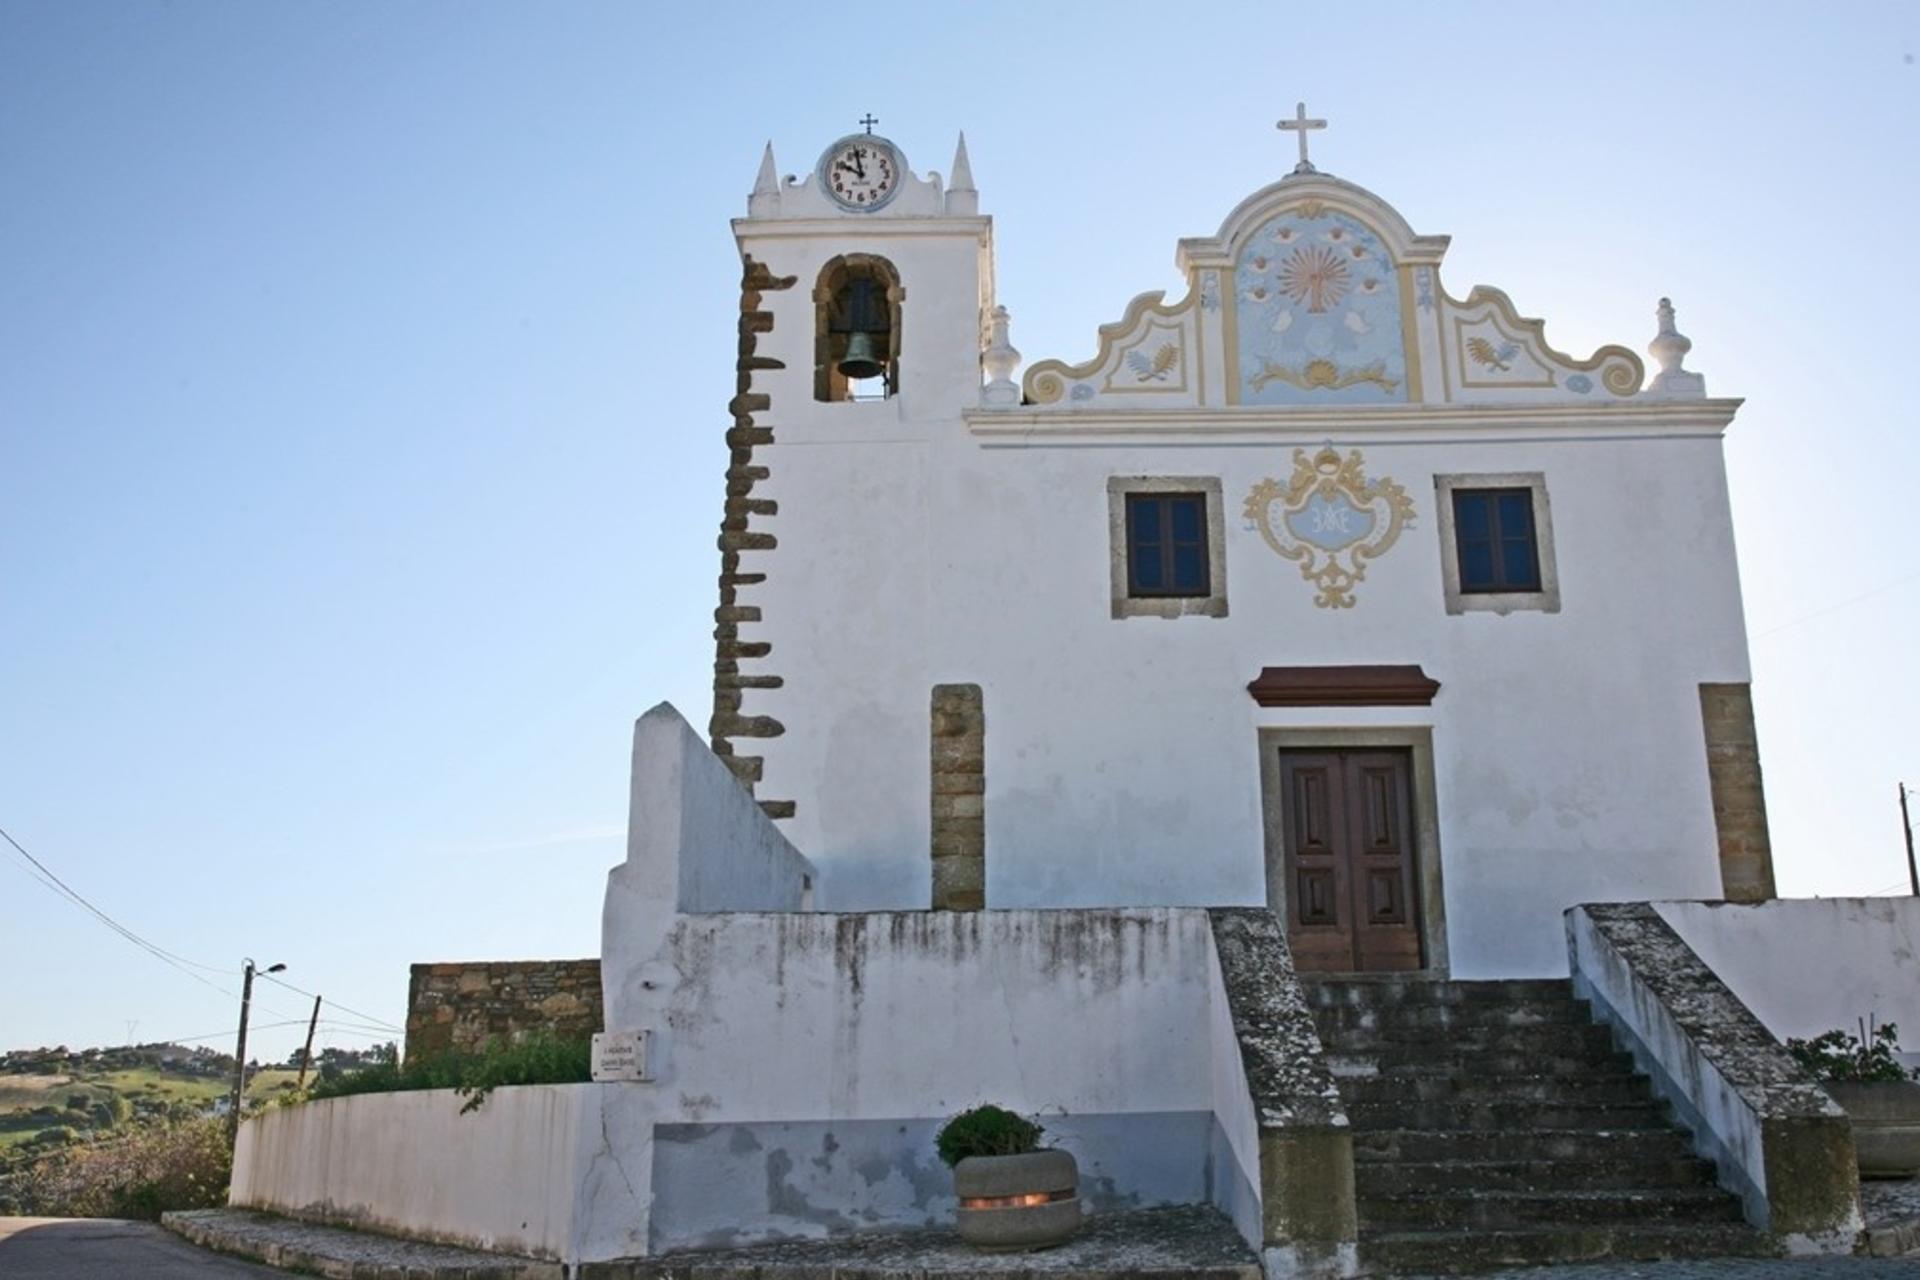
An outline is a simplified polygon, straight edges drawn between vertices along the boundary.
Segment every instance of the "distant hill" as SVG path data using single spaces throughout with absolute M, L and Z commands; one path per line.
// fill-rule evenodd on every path
M 108 1137 L 127 1126 L 186 1118 L 224 1109 L 232 1088 L 233 1057 L 208 1048 L 157 1043 L 74 1050 L 62 1046 L 0 1053 L 0 1174 L 19 1169 L 38 1156 L 66 1145 Z M 295 1087 L 298 1054 L 292 1064 L 267 1066 L 249 1062 L 247 1097 L 252 1106 Z M 316 1055 L 316 1074 L 334 1074 L 372 1062 L 372 1052 L 330 1049 Z

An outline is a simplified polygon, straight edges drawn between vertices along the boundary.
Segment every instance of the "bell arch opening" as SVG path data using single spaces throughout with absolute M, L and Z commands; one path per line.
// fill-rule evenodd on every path
M 833 258 L 822 267 L 814 292 L 816 327 L 815 400 L 826 402 L 885 399 L 899 392 L 899 360 L 903 291 L 896 268 L 888 260 L 871 254 L 848 254 Z

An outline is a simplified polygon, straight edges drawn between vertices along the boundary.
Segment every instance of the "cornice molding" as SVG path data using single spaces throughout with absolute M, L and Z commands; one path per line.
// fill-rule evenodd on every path
M 1743 401 L 1737 398 L 1662 400 L 1642 396 L 1630 401 L 1590 404 L 1535 403 L 1495 405 L 1433 404 L 1331 407 L 1325 410 L 1250 406 L 1116 410 L 969 409 L 962 416 L 971 434 L 981 440 L 1009 446 L 1083 441 L 1098 437 L 1122 437 L 1135 444 L 1150 436 L 1153 443 L 1216 442 L 1232 438 L 1318 440 L 1364 436 L 1405 437 L 1408 442 L 1431 442 L 1438 438 L 1717 436 L 1724 433 Z
M 737 218 L 730 221 L 736 241 L 803 238 L 859 239 L 863 241 L 914 236 L 969 236 L 984 244 L 992 241 L 992 219 L 990 215 L 926 217 L 866 218 L 850 215 L 843 217 L 793 219 Z

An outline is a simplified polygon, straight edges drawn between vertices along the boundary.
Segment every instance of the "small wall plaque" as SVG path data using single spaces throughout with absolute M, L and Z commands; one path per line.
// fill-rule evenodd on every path
M 649 1071 L 648 1054 L 650 1032 L 646 1030 L 596 1033 L 591 1039 L 591 1073 L 593 1081 L 648 1081 L 652 1079 Z

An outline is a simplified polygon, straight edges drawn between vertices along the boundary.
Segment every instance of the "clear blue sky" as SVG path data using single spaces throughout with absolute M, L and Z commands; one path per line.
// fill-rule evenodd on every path
M 604 871 L 620 857 L 630 721 L 664 697 L 704 724 L 738 267 L 730 237 L 767 138 L 791 173 L 871 109 L 918 169 L 947 169 L 961 127 L 998 237 L 999 290 L 1027 356 L 1081 358 L 1134 292 L 1177 287 L 1172 251 L 1293 162 L 1273 123 L 1301 97 L 1333 126 L 1314 140 L 1317 161 L 1395 202 L 1419 231 L 1453 234 L 1446 285 L 1498 284 L 1566 350 L 1649 340 L 1656 297 L 1671 293 L 1711 392 L 1749 397 L 1728 442 L 1778 866 L 1789 893 L 1875 892 L 1902 882 L 1894 782 L 1920 780 L 1920 676 L 1911 659 L 1920 599 L 1911 491 L 1920 460 L 1914 405 L 1920 14 L 1909 5 L 1637 7 L 1610 13 L 1463 3 L 1318 10 L 1278 5 L 643 6 L 638 4 L 106 3 L 0 2 L 0 824 L 107 912 L 181 956 L 216 967 L 283 960 L 292 981 L 398 1023 L 410 961 L 594 955 Z M 233 1002 L 120 940 L 0 855 L 0 1047 L 189 1036 L 230 1027 Z M 263 1024 L 306 1012 L 300 997 L 267 988 Z M 284 1055 L 296 1029 L 267 1027 L 255 1044 Z M 1646 625 L 1687 603 L 1649 599 Z

